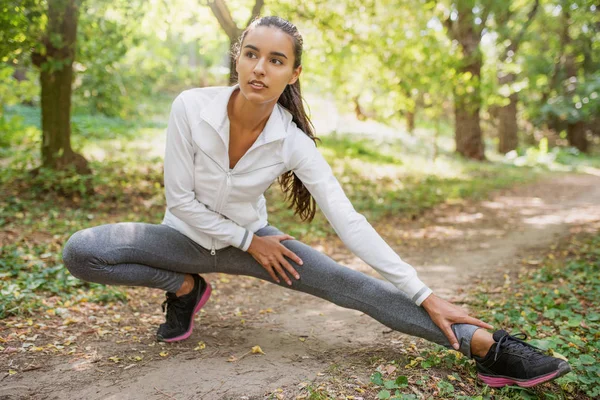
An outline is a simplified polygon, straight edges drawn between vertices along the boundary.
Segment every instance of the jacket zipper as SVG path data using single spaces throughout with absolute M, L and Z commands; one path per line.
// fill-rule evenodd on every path
M 212 157 L 202 149 L 198 147 L 201 151 L 221 169 L 226 175 L 226 186 L 224 191 L 221 191 L 220 195 L 217 200 L 217 204 L 215 208 L 215 212 L 220 213 L 225 195 L 229 190 L 231 186 L 231 176 L 243 175 L 263 169 L 271 167 L 276 165 L 283 164 L 283 162 L 276 163 L 249 171 L 244 172 L 236 174 L 234 172 L 239 163 L 249 151 L 244 154 L 236 164 L 232 170 L 227 171 Z M 211 237 L 211 248 L 210 252 L 211 256 L 215 256 L 216 252 L 215 239 Z M 262 146 L 258 146 L 251 150 L 253 150 Z

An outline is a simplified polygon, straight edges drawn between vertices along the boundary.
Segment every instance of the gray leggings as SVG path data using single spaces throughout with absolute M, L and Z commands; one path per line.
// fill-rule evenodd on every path
M 217 251 L 215 255 L 175 229 L 161 224 L 133 223 L 126 222 L 102 225 L 78 231 L 70 237 L 63 249 L 64 264 L 75 277 L 83 280 L 105 284 L 153 287 L 176 293 L 184 279 L 184 274 L 219 273 L 253 276 L 276 284 L 264 268 L 248 253 L 231 246 Z M 340 265 L 324 254 L 296 240 L 286 240 L 281 243 L 300 257 L 304 261 L 302 267 L 288 259 L 301 276 L 299 280 L 293 279 L 290 287 L 281 279 L 281 286 L 311 294 L 344 307 L 361 311 L 392 329 L 450 347 L 448 340 L 422 307 L 418 306 L 402 292 L 390 283 Z M 477 326 L 465 324 L 454 324 L 453 329 L 459 341 L 461 352 L 471 358 L 470 346 L 471 340 Z M 255 233 L 259 236 L 281 235 L 280 230 L 268 225 Z

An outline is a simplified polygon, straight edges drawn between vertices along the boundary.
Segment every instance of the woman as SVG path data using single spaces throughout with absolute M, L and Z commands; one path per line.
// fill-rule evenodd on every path
M 553 379 L 570 371 L 569 363 L 542 354 L 521 340 L 502 331 L 491 334 L 484 330 L 493 328 L 437 296 L 418 278 L 415 269 L 400 259 L 350 203 L 328 165 L 316 148 L 312 127 L 302 105 L 299 78 L 301 72 L 302 38 L 294 25 L 278 17 L 264 17 L 253 22 L 241 35 L 236 56 L 237 86 L 193 89 L 182 92 L 173 102 L 168 126 L 164 170 L 167 209 L 162 224 L 121 223 L 98 226 L 77 232 L 66 243 L 63 254 L 65 264 L 74 276 L 85 280 L 107 284 L 147 286 L 166 290 L 166 322 L 158 327 L 157 340 L 171 342 L 186 339 L 191 335 L 194 316 L 210 297 L 211 286 L 198 273 L 218 272 L 253 276 L 320 297 L 344 307 L 360 310 L 393 329 L 453 348 L 476 360 L 479 377 L 494 388 L 510 384 L 530 386 Z M 385 282 L 339 265 L 325 255 L 268 225 L 264 192 L 277 177 L 298 215 L 309 222 L 315 214 L 315 200 L 342 240 L 352 251 L 392 283 Z

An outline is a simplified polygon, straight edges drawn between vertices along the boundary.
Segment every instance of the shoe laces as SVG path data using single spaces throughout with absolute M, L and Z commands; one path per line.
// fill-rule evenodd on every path
M 171 325 L 178 323 L 177 309 L 184 309 L 185 305 L 183 301 L 173 293 L 166 293 L 166 297 L 165 301 L 161 305 L 162 311 L 166 313 L 166 324 Z
M 524 341 L 528 336 L 524 333 L 518 333 L 511 335 L 507 333 L 498 340 L 495 351 L 494 361 L 496 361 L 503 349 L 510 349 L 514 353 L 527 356 L 530 361 L 533 362 L 545 357 L 541 352 L 542 350 Z

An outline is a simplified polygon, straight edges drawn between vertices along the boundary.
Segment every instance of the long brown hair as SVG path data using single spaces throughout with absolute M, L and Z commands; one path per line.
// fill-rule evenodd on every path
M 302 220 L 310 222 L 314 217 L 316 209 L 315 200 L 299 178 L 291 171 L 282 174 L 279 178 L 279 182 L 286 199 L 291 201 L 290 208 L 295 208 L 295 214 L 299 215 Z M 289 111 L 292 115 L 294 123 L 309 137 L 316 143 L 319 140 L 314 133 L 314 126 L 306 114 L 301 93 L 300 81 L 298 78 L 295 83 L 287 86 L 278 100 L 278 103 Z M 234 50 L 234 55 L 236 59 L 239 55 L 241 44 L 249 31 L 259 26 L 276 27 L 289 35 L 293 40 L 294 44 L 295 68 L 300 67 L 303 48 L 303 39 L 295 25 L 284 19 L 276 16 L 268 16 L 254 20 L 242 33 Z

